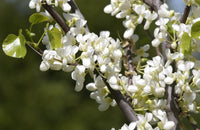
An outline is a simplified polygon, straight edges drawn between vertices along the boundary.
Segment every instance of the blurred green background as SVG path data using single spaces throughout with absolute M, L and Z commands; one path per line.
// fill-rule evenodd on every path
M 95 130 L 103 130 L 110 129 L 113 127 L 120 128 L 125 120 L 121 112 L 117 107 L 111 108 L 105 112 L 99 112 L 97 108 L 98 106 L 96 102 L 89 98 L 89 92 L 85 90 L 78 93 L 74 91 L 75 82 L 71 78 L 69 73 L 51 71 L 45 72 L 40 72 L 39 67 L 42 58 L 39 56 L 30 49 L 28 49 L 28 53 L 24 59 L 15 59 L 5 55 L 2 50 L 2 46 L 0 46 L 0 120 L 0 130 Z M 29 27 L 28 18 L 34 10 L 30 10 L 28 7 L 29 0 L 0 0 L 0 43 L 2 44 L 4 38 L 10 33 L 17 34 L 20 28 L 25 29 Z M 103 13 L 103 7 L 110 2 L 107 0 L 77 0 L 77 3 L 88 22 L 89 27 L 92 32 L 99 34 L 99 31 L 104 30 L 110 30 L 113 37 L 118 37 L 118 33 L 123 29 L 121 22 L 117 20 L 109 15 Z M 40 31 L 40 26 L 35 31 Z

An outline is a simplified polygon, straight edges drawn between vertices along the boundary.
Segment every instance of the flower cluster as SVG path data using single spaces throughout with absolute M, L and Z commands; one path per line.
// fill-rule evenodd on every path
M 157 130 L 164 129 L 168 130 L 172 129 L 175 124 L 173 123 L 175 122 L 169 121 L 167 120 L 166 116 L 166 112 L 160 110 L 157 110 L 153 111 L 153 115 L 152 113 L 146 113 L 145 116 L 144 116 L 140 114 L 138 114 L 138 116 L 139 120 L 135 122 L 131 122 L 129 125 L 125 124 L 122 126 L 120 130 L 133 130 L 137 128 L 139 130 L 147 129 L 148 130 Z M 157 127 L 153 128 L 150 124 L 150 122 L 154 122 L 154 121 L 158 120 L 158 119 L 163 122 L 159 122 L 159 127 Z M 110 130 L 115 130 L 114 128 Z
M 178 107 L 184 112 L 198 112 L 200 109 L 200 105 L 196 100 L 196 98 L 200 89 L 200 76 L 199 61 L 195 57 L 189 56 L 183 52 L 192 53 L 196 51 L 200 51 L 200 44 L 199 39 L 191 37 L 191 28 L 196 22 L 200 21 L 199 16 L 195 11 L 200 9 L 198 7 L 194 7 L 193 12 L 186 23 L 180 23 L 180 14 L 168 9 L 167 4 L 161 5 L 157 13 L 153 11 L 150 11 L 149 6 L 139 0 L 111 0 L 111 3 L 104 8 L 104 12 L 114 15 L 118 18 L 125 18 L 123 24 L 127 30 L 124 33 L 124 39 L 133 40 L 133 44 L 136 44 L 138 37 L 134 37 L 134 31 L 138 25 L 143 23 L 144 30 L 150 29 L 150 24 L 155 20 L 154 39 L 144 46 L 140 45 L 139 48 L 131 48 L 131 53 L 136 55 L 132 58 L 133 64 L 138 63 L 139 68 L 135 69 L 130 75 L 126 75 L 122 61 L 128 51 L 123 48 L 120 40 L 112 38 L 109 31 L 102 31 L 99 36 L 93 33 L 87 32 L 85 28 L 87 21 L 83 19 L 77 14 L 69 12 L 71 8 L 67 0 L 54 0 L 54 4 L 52 0 L 46 0 L 46 3 L 57 6 L 61 6 L 63 10 L 68 12 L 63 14 L 67 24 L 69 25 L 70 29 L 66 34 L 61 34 L 61 45 L 57 48 L 52 48 L 50 39 L 47 32 L 42 41 L 47 49 L 43 52 L 42 61 L 40 67 L 40 71 L 47 71 L 48 69 L 57 70 L 62 70 L 66 72 L 71 72 L 72 79 L 76 81 L 75 90 L 80 91 L 83 89 L 86 75 L 89 74 L 94 81 L 84 86 L 91 92 L 89 96 L 99 104 L 98 110 L 103 111 L 116 104 L 115 100 L 109 96 L 110 92 L 103 79 L 108 83 L 113 90 L 119 90 L 123 94 L 130 97 L 131 99 L 130 103 L 136 113 L 137 113 L 138 121 L 130 123 L 130 125 L 123 125 L 121 130 L 146 129 L 153 129 L 157 130 L 162 129 L 171 129 L 175 126 L 175 122 L 169 121 L 165 111 L 167 103 L 166 94 L 166 86 L 174 84 L 174 91 L 175 95 L 178 100 Z M 151 43 L 153 47 L 158 47 L 163 41 L 170 42 L 171 46 L 174 49 L 172 53 L 170 49 L 166 49 L 167 60 L 165 63 L 163 56 L 152 56 L 150 60 L 148 51 Z M 30 8 L 37 8 L 35 9 L 40 12 L 41 0 L 31 0 L 29 4 Z M 192 40 L 191 44 L 186 49 L 181 46 L 183 39 L 186 34 Z M 60 31 L 62 30 L 57 24 L 48 26 L 45 30 L 51 30 L 55 28 Z M 142 67 L 140 64 L 144 57 L 149 59 L 144 62 Z
M 113 15 L 117 16 L 115 17 L 120 19 L 122 18 L 125 18 L 124 22 L 123 20 L 123 24 L 127 29 L 124 33 L 124 38 L 129 38 L 132 36 L 137 25 L 142 23 L 144 18 L 146 21 L 144 25 L 144 29 L 146 30 L 149 29 L 150 25 L 157 17 L 158 16 L 157 13 L 153 12 L 151 12 L 148 8 L 148 6 L 141 2 L 140 4 L 137 0 L 111 0 L 111 3 L 104 8 L 104 12 L 106 13 L 110 13 L 113 17 Z
M 100 105 L 98 109 L 102 111 L 107 109 L 110 105 L 115 106 L 115 101 L 106 95 L 110 94 L 109 93 L 108 89 L 103 82 L 100 76 L 96 77 L 94 71 L 96 70 L 103 74 L 110 84 L 113 89 L 119 89 L 120 85 L 118 84 L 119 74 L 121 70 L 121 65 L 122 51 L 120 48 L 120 43 L 119 39 L 114 40 L 114 39 L 110 37 L 110 31 L 102 31 L 99 36 L 93 33 L 86 32 L 84 27 L 86 23 L 86 21 L 82 19 L 76 14 L 68 13 L 64 13 L 63 15 L 67 22 L 70 27 L 70 31 L 66 34 L 62 36 L 62 41 L 61 39 L 62 44 L 60 48 L 55 49 L 51 49 L 48 33 L 44 36 L 42 41 L 45 46 L 46 44 L 46 49 L 43 54 L 42 60 L 40 67 L 41 71 L 47 71 L 48 69 L 57 70 L 62 70 L 66 72 L 72 72 L 72 79 L 76 81 L 76 85 L 75 90 L 80 92 L 84 86 L 85 76 L 88 72 L 94 80 L 94 83 L 90 83 L 85 87 L 91 91 L 91 98 L 96 100 Z M 56 24 L 55 26 L 51 25 L 49 26 L 48 31 L 55 27 L 60 30 L 62 29 Z M 47 28 L 44 29 L 47 30 Z

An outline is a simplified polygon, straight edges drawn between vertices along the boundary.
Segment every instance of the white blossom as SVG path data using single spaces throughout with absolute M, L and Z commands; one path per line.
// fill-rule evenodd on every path
M 144 16 L 146 20 L 144 27 L 144 31 L 145 30 L 149 29 L 151 22 L 156 19 L 158 15 L 156 15 L 158 14 L 154 12 L 152 13 L 149 11 L 145 11 L 145 16 Z
M 75 70 L 71 73 L 71 76 L 73 80 L 76 80 L 76 84 L 75 89 L 77 91 L 81 91 L 83 87 L 83 84 L 85 80 L 85 67 L 81 65 L 77 65 L 79 66 L 76 66 Z
M 165 3 L 161 5 L 158 11 L 158 13 L 160 17 L 171 17 L 172 13 L 174 13 L 174 11 L 169 11 L 168 9 L 168 5 Z

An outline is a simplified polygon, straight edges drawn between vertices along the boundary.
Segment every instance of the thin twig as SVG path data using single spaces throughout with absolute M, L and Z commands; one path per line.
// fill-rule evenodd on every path
M 35 52 L 42 57 L 43 53 L 44 52 L 40 49 L 37 49 L 30 45 L 31 44 L 25 43 L 28 47 L 29 47 Z
M 128 63 L 127 62 L 128 66 L 128 85 L 131 85 L 132 83 L 132 78 L 134 70 L 133 66 L 132 51 L 131 52 L 133 44 L 130 40 L 125 40 L 125 42 L 128 42 L 128 46 L 126 48 L 127 50 L 126 55 Z
M 44 9 L 48 11 L 57 23 L 58 23 L 65 33 L 66 33 L 71 29 L 69 27 L 63 19 L 58 13 L 52 6 L 47 4 L 46 1 L 42 0 L 42 2 L 41 2 Z
M 175 123 L 175 127 L 171 130 L 180 130 L 179 123 L 178 112 L 179 114 L 178 107 L 178 106 L 175 100 L 174 93 L 174 85 L 167 85 L 166 87 L 167 103 L 166 110 L 167 116 L 169 121 L 173 121 Z
M 189 15 L 191 8 L 191 6 L 186 5 L 186 7 L 185 7 L 183 15 L 181 19 L 181 23 L 186 23 L 187 18 Z
M 169 36 L 167 36 L 165 41 L 163 41 L 161 45 L 163 46 L 161 46 L 162 50 L 162 55 L 164 62 L 165 63 L 166 63 L 168 59 L 166 54 L 166 50 L 170 48 L 171 48 L 171 44 L 167 41 L 170 41 Z

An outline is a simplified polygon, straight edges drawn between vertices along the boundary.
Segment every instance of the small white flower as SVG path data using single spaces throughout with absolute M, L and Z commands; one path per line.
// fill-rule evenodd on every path
M 116 50 L 114 50 L 113 55 L 116 59 L 118 59 L 122 57 L 122 52 L 118 49 Z
M 145 30 L 149 29 L 150 25 L 152 22 L 152 21 L 156 19 L 158 15 L 156 14 L 158 13 L 153 12 L 152 14 L 151 12 L 147 10 L 146 12 L 145 10 L 145 17 L 146 21 L 144 26 L 144 30 Z
M 174 80 L 174 78 L 168 77 L 167 76 L 164 80 L 165 83 L 168 84 L 172 84 Z
M 165 93 L 165 88 L 160 87 L 156 87 L 153 92 L 153 94 L 157 97 L 163 97 Z
M 104 98 L 103 100 L 102 98 L 100 105 L 98 107 L 99 112 L 100 111 L 104 111 L 108 109 L 110 104 L 112 100 L 109 98 Z
M 131 122 L 129 125 L 125 124 L 122 126 L 120 130 L 134 130 L 135 129 L 137 124 L 135 123 L 137 122 Z
M 124 10 L 120 12 L 116 15 L 116 18 L 121 19 L 121 18 L 125 18 L 129 13 L 129 11 L 128 10 Z
M 179 60 L 177 63 L 178 69 L 182 71 L 187 71 L 193 68 L 194 66 L 194 62 L 188 61 L 184 62 L 183 60 Z
M 39 12 L 40 12 L 41 4 L 41 0 L 31 0 L 29 3 L 29 8 L 33 9 L 36 8 L 36 11 Z
M 159 20 L 154 23 L 158 26 L 161 26 L 159 27 L 161 31 L 166 31 L 167 29 L 167 24 L 169 21 L 169 19 L 167 18 L 160 18 Z
M 51 67 L 49 67 L 53 70 L 58 70 L 62 69 L 62 63 L 60 61 L 56 61 L 56 59 L 51 65 Z
M 104 12 L 109 14 L 110 13 L 113 11 L 113 8 L 111 4 L 107 5 L 104 9 Z
M 131 37 L 133 35 L 134 31 L 134 29 L 132 28 L 128 28 L 130 29 L 127 29 L 124 33 L 123 37 L 127 39 Z
M 95 83 L 90 83 L 86 85 L 86 88 L 90 91 L 94 91 L 98 88 L 95 86 Z
M 146 94 L 150 94 L 151 92 L 151 87 L 148 85 L 146 85 L 143 89 L 144 93 Z
M 83 87 L 83 83 L 85 79 L 84 80 L 85 74 L 85 67 L 81 65 L 77 65 L 79 66 L 76 66 L 75 70 L 71 73 L 71 76 L 73 80 L 76 80 L 76 84 L 75 89 L 77 91 L 81 91 Z
M 176 124 L 172 121 L 166 121 L 163 126 L 163 129 L 166 130 L 171 130 L 175 125 Z
M 185 92 L 183 96 L 185 101 L 188 103 L 192 103 L 196 98 L 196 93 L 194 92 Z
M 145 13 L 145 5 L 136 5 L 134 6 L 134 10 L 139 16 L 139 18 L 137 20 L 138 24 L 141 24 L 143 20 Z
M 160 125 L 161 129 L 165 129 L 168 130 L 172 129 L 175 125 L 176 124 L 172 121 L 168 121 L 167 117 L 166 112 L 161 110 L 162 109 L 156 109 L 158 110 L 153 110 L 153 112 L 152 112 L 156 118 L 157 117 L 161 122 Z
M 63 3 L 61 6 L 61 8 L 64 10 L 62 11 L 69 12 L 71 10 L 71 6 L 66 2 L 67 3 Z
M 117 84 L 117 80 L 116 76 L 111 76 L 108 81 L 109 83 L 113 85 Z
M 187 106 L 189 111 L 196 112 L 196 105 L 195 107 L 194 103 L 189 103 Z
M 47 71 L 50 67 L 50 65 L 48 61 L 42 61 L 40 65 L 40 70 L 43 71 Z
M 171 17 L 171 15 L 175 12 L 173 11 L 169 11 L 168 9 L 168 5 L 165 3 L 161 5 L 158 11 L 159 16 L 162 17 Z
M 183 23 L 179 24 L 181 25 L 175 24 L 172 25 L 173 29 L 177 31 L 179 37 L 181 38 L 184 32 L 188 33 L 190 36 L 191 29 L 191 25 L 187 25 Z
M 156 28 L 154 31 L 154 36 L 155 38 L 152 42 L 152 44 L 154 47 L 158 47 L 163 40 L 166 36 L 166 33 L 162 33 L 164 32 L 160 31 L 160 28 Z
M 134 93 L 138 91 L 138 87 L 134 85 L 130 85 L 129 87 L 128 85 L 127 91 L 132 92 L 130 93 Z
M 92 63 L 91 64 L 91 59 L 89 58 L 83 58 L 82 60 L 83 64 L 85 67 L 86 68 L 90 68 Z

